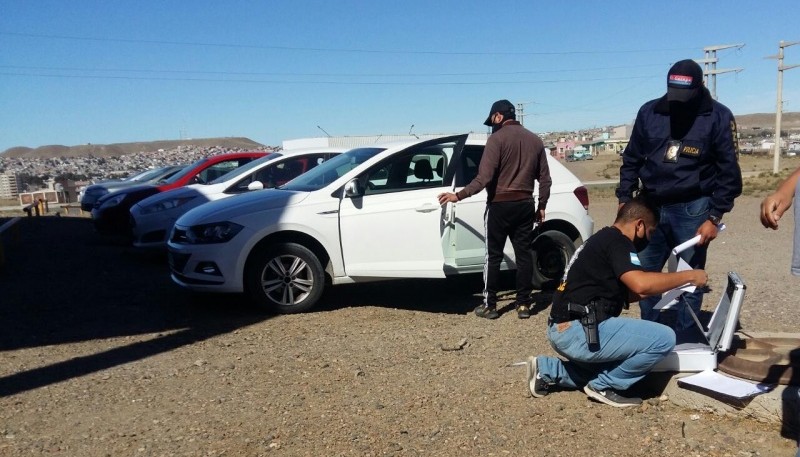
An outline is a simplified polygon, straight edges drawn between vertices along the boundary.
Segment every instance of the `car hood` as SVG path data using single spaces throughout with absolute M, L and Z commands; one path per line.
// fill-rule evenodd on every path
M 146 198 L 137 203 L 137 206 L 144 207 L 166 200 L 176 198 L 180 198 L 195 197 L 201 194 L 197 189 L 190 187 L 181 187 L 156 194 Z
M 151 190 L 157 190 L 157 186 L 147 185 L 138 185 L 136 186 L 132 186 L 116 190 L 101 197 L 98 201 L 100 203 L 109 199 L 114 198 L 120 195 L 130 195 L 144 193 L 144 194 L 153 192 Z
M 206 203 L 187 212 L 177 220 L 176 224 L 186 226 L 231 220 L 245 214 L 249 214 L 297 204 L 306 198 L 309 194 L 308 192 L 292 191 L 273 189 L 265 189 L 246 193 L 227 198 Z
M 141 184 L 141 182 L 135 181 L 105 181 L 87 186 L 85 190 L 93 191 L 99 189 L 104 189 L 108 191 L 112 191 L 128 187 L 136 186 Z

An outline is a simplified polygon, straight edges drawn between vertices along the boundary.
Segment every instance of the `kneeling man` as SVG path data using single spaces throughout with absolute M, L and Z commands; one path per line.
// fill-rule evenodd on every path
M 646 296 L 659 294 L 688 283 L 698 287 L 704 286 L 708 279 L 705 270 L 692 270 L 670 273 L 644 271 L 637 255 L 646 245 L 658 222 L 658 213 L 644 198 L 636 197 L 621 208 L 613 225 L 602 229 L 589 238 L 574 254 L 553 299 L 547 332 L 551 346 L 567 360 L 548 356 L 530 357 L 527 362 L 527 379 L 532 395 L 537 398 L 546 395 L 551 386 L 572 389 L 582 388 L 589 398 L 617 407 L 640 405 L 642 400 L 625 395 L 624 391 L 641 379 L 675 347 L 675 334 L 671 328 L 652 321 L 618 317 L 625 306 Z

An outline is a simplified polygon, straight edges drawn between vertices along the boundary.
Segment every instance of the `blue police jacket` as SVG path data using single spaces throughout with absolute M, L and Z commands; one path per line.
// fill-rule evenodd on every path
M 711 197 L 710 215 L 720 217 L 733 208 L 734 200 L 742 192 L 742 179 L 738 159 L 738 146 L 734 116 L 729 109 L 712 98 L 706 88 L 694 123 L 683 138 L 670 138 L 669 104 L 666 96 L 648 102 L 639 109 L 629 143 L 623 153 L 623 163 L 620 169 L 620 184 L 616 192 L 619 202 L 623 203 L 630 200 L 641 178 L 643 190 L 663 204 L 686 202 L 705 196 Z M 677 150 L 667 151 L 672 140 L 678 140 Z

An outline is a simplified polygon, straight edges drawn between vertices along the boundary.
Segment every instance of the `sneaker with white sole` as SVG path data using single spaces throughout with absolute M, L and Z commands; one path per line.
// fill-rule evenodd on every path
M 535 356 L 530 356 L 526 362 L 526 378 L 528 385 L 528 387 L 533 397 L 538 398 L 546 396 L 549 392 L 549 385 L 542 379 L 538 370 L 537 359 Z
M 616 391 L 609 388 L 602 390 L 598 390 L 587 384 L 583 389 L 589 398 L 616 407 L 626 407 L 637 406 L 642 403 L 642 399 L 635 397 L 626 397 L 621 395 Z

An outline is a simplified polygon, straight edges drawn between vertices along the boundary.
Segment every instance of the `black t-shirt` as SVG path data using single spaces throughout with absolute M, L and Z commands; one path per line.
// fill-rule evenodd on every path
M 564 291 L 555 294 L 551 315 L 555 318 L 566 315 L 566 306 L 568 302 L 586 306 L 590 301 L 600 298 L 619 303 L 620 307 L 628 300 L 628 289 L 620 279 L 624 273 L 634 270 L 643 270 L 632 241 L 611 225 L 602 229 L 589 238 L 576 253 L 567 273 Z

